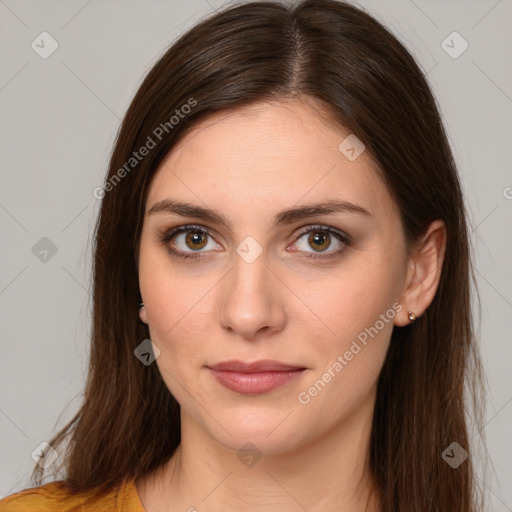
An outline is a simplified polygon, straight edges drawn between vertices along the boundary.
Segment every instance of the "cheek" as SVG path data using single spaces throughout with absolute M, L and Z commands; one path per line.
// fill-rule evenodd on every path
M 324 280 L 316 286 L 309 285 L 308 294 L 304 301 L 311 309 L 310 318 L 313 325 L 319 325 L 323 333 L 319 333 L 319 338 L 329 339 L 348 340 L 355 337 L 366 328 L 374 325 L 377 320 L 391 307 L 398 295 L 398 289 L 393 270 L 382 265 L 368 262 L 368 264 L 347 265 L 343 270 L 334 274 L 328 281 Z
M 393 295 L 384 282 L 377 283 L 371 280 L 372 286 L 366 281 L 354 279 L 345 282 L 330 292 L 325 300 L 317 303 L 318 309 L 325 325 L 319 324 L 318 320 L 310 317 L 311 325 L 322 325 L 317 332 L 304 320 L 304 330 L 311 333 L 309 346 L 313 370 L 296 397 L 297 401 L 305 407 L 304 413 L 328 423 L 334 418 L 340 419 L 349 416 L 369 395 L 376 383 L 387 353 L 396 311 L 393 307 Z
M 207 290 L 213 287 L 215 283 L 214 276 L 208 277 L 208 273 L 200 273 L 194 270 L 194 263 L 188 266 L 182 263 L 176 264 L 166 252 L 164 248 L 143 239 L 144 243 L 141 243 L 139 270 L 139 284 L 148 315 L 148 320 L 154 341 L 166 345 L 177 338 L 179 332 L 186 326 L 188 330 L 198 328 L 197 323 L 190 321 L 196 315 L 200 315 Z
M 188 392 L 192 392 L 195 387 L 194 383 L 197 378 L 197 370 L 205 364 L 205 354 L 207 354 L 209 339 L 205 334 L 209 330 L 199 322 L 207 317 L 204 313 L 205 299 L 200 299 L 205 295 L 192 286 L 187 279 L 170 278 L 157 280 L 148 292 L 149 324 L 150 338 L 160 350 L 160 354 L 156 361 L 161 375 L 167 387 L 180 404 L 186 403 L 189 398 Z
M 307 382 L 304 399 L 326 404 L 334 411 L 354 407 L 369 391 L 375 384 L 385 359 L 394 325 L 394 318 L 401 307 L 396 301 L 398 294 L 398 264 L 382 252 L 367 252 L 348 262 L 327 282 L 323 281 L 321 286 L 310 286 L 308 303 L 315 314 L 311 314 L 303 322 L 304 331 L 311 333 L 311 352 L 314 370 Z
M 161 281 L 153 287 L 147 296 L 148 317 L 151 339 L 161 349 L 161 359 L 168 366 L 192 366 L 197 364 L 206 347 L 201 345 L 209 341 L 207 334 L 211 329 L 205 324 L 209 321 L 211 325 L 211 312 L 206 311 L 208 299 L 204 295 L 204 291 L 191 287 L 189 282 L 174 279 L 170 281 Z M 179 285 L 183 283 L 187 289 Z

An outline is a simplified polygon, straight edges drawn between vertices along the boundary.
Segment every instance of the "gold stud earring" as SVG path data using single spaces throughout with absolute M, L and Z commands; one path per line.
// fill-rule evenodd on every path
M 410 311 L 408 311 L 408 319 L 412 322 L 414 322 L 416 319 L 416 314 L 414 312 Z

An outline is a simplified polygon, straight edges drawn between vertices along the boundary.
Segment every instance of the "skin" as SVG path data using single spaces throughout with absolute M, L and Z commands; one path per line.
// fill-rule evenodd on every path
M 149 325 L 151 339 L 161 352 L 156 362 L 166 384 L 180 404 L 182 441 L 175 455 L 156 472 L 136 481 L 139 496 L 147 512 L 174 510 L 339 511 L 379 510 L 379 499 L 369 472 L 368 452 L 378 376 L 384 362 L 393 328 L 408 324 L 407 310 L 421 316 L 434 297 L 439 282 L 446 241 L 445 223 L 435 220 L 419 243 L 408 254 L 398 210 L 366 151 L 352 162 L 337 148 L 350 133 L 328 119 L 327 113 L 313 99 L 291 99 L 278 102 L 266 102 L 212 116 L 199 125 L 174 148 L 154 175 L 148 193 L 139 254 L 140 290 L 144 304 L 139 318 Z M 230 359 L 249 361 L 273 359 L 307 368 L 305 372 L 281 388 L 259 395 L 241 395 L 220 385 L 206 366 Z M 333 199 L 344 200 L 364 207 L 372 216 L 341 212 L 310 217 L 273 228 L 272 218 L 284 209 Z M 155 203 L 170 197 L 219 211 L 231 221 L 231 229 L 209 221 L 167 213 L 147 214 Z M 158 238 L 172 227 L 194 223 L 210 231 L 196 260 L 170 256 L 166 245 L 191 255 L 196 247 L 181 234 L 163 244 Z M 373 326 L 390 308 L 395 314 L 337 373 L 331 367 L 366 328 Z M 300 231 L 317 224 L 335 228 L 353 237 L 348 247 L 331 235 L 320 249 Z M 262 247 L 262 253 L 250 264 L 235 251 L 248 235 Z M 298 394 L 307 390 L 331 368 L 331 380 L 307 403 L 299 403 Z M 251 468 L 241 463 L 236 453 L 250 441 L 262 456 Z M 312 254 L 333 254 L 340 248 L 343 252 L 330 258 L 307 259 Z

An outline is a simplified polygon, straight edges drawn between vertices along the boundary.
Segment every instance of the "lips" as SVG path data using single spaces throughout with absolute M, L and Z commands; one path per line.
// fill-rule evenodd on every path
M 221 385 L 229 389 L 238 393 L 245 394 L 260 394 L 268 392 L 281 386 L 289 382 L 300 375 L 306 370 L 304 367 L 296 366 L 273 360 L 262 360 L 254 362 L 245 362 L 237 360 L 232 360 L 219 363 L 208 367 L 213 375 Z
M 249 373 L 264 372 L 269 372 L 290 371 L 304 369 L 303 367 L 286 364 L 275 360 L 261 360 L 253 362 L 245 362 L 238 360 L 230 360 L 208 367 L 213 370 L 226 371 Z

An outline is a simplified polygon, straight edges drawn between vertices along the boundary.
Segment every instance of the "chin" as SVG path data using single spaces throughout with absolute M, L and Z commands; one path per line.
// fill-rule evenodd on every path
M 249 443 L 255 446 L 263 454 L 279 454 L 291 451 L 305 441 L 302 435 L 296 418 L 287 418 L 287 414 L 277 410 L 270 412 L 268 410 L 252 411 L 241 410 L 239 414 L 228 414 L 217 418 L 221 426 L 225 426 L 226 431 L 214 421 L 206 419 L 210 435 L 225 447 L 237 452 Z

